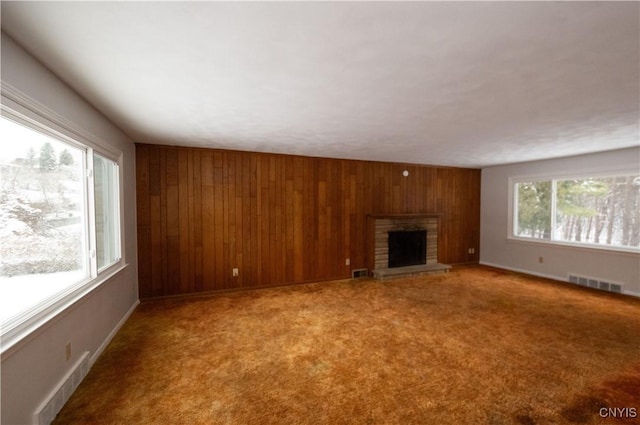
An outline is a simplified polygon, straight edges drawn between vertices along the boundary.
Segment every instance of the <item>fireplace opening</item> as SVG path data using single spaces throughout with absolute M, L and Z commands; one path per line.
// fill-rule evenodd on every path
M 427 230 L 412 230 L 410 231 L 392 231 L 388 232 L 388 268 L 402 267 L 416 265 L 426 264 L 426 240 Z

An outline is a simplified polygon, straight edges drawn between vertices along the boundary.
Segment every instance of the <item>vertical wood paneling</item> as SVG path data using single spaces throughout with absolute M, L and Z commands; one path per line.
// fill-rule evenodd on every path
M 192 225 L 189 219 L 189 182 L 190 178 L 189 173 L 189 150 L 178 150 L 178 205 L 177 205 L 179 225 L 179 250 L 180 272 L 180 291 L 183 293 L 188 293 L 193 291 L 192 285 L 193 279 L 191 275 L 190 246 L 189 233 Z
M 156 294 L 161 295 L 169 292 L 168 277 L 167 246 L 168 248 L 166 231 L 167 225 L 167 188 L 166 179 L 167 175 L 165 171 L 166 169 L 166 149 L 160 149 L 152 148 L 151 151 L 157 151 L 160 184 L 160 229 L 154 228 L 154 233 L 159 233 L 160 245 L 160 250 L 157 254 L 160 258 L 161 270 L 159 286 Z
M 215 278 L 214 265 L 215 246 L 214 231 L 214 190 L 212 186 L 202 186 L 202 237 L 203 241 L 202 246 L 202 260 L 203 276 L 202 291 L 210 291 L 215 289 L 214 282 Z
M 440 213 L 438 261 L 451 264 L 478 261 L 480 170 L 357 161 L 311 158 L 283 155 L 146 145 L 137 145 L 137 200 L 140 297 L 145 298 L 233 288 L 252 287 L 350 277 L 350 270 L 369 266 L 369 232 L 367 216 L 372 214 Z M 232 276 L 232 268 L 239 268 L 239 277 Z M 409 178 L 401 176 L 404 169 L 410 172 Z M 468 254 L 468 248 L 475 248 L 476 254 Z M 352 265 L 344 265 L 348 257 Z
M 147 250 L 147 254 L 143 257 L 151 263 L 151 279 L 147 289 L 154 296 L 158 296 L 162 295 L 163 267 L 162 268 L 164 247 L 162 239 L 162 234 L 158 229 L 162 227 L 161 206 L 161 200 L 159 195 L 155 195 L 151 197 L 151 225 L 150 229 L 155 229 L 150 233 L 151 245 Z

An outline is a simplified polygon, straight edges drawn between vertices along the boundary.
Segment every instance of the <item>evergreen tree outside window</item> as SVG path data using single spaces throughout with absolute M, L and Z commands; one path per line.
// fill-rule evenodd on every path
M 517 229 L 515 233 L 517 236 L 541 239 L 549 239 L 551 228 L 551 181 L 539 181 L 537 182 L 527 182 L 517 184 L 517 197 L 518 201 L 517 218 Z
M 69 149 L 64 149 L 60 152 L 59 161 L 59 165 L 64 166 L 69 166 L 73 165 L 74 161 L 73 157 L 68 150 Z

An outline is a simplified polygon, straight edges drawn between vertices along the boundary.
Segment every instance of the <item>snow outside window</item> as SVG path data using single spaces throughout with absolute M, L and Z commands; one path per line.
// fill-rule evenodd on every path
M 2 143 L 0 159 L 0 323 L 3 333 L 44 310 L 74 291 L 95 280 L 99 272 L 120 260 L 120 242 L 118 165 L 83 145 L 49 135 L 0 117 L 0 132 Z
M 551 241 L 564 243 L 636 250 L 640 247 L 640 176 L 636 173 L 629 174 L 571 178 L 564 178 L 528 181 L 521 181 L 514 184 L 513 235 L 517 237 Z

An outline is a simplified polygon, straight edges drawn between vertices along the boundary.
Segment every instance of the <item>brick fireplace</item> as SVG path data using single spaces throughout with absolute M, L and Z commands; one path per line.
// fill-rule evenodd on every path
M 373 215 L 369 216 L 370 247 L 369 251 L 371 256 L 370 265 L 375 277 L 382 278 L 401 275 L 448 271 L 450 267 L 438 263 L 438 252 L 439 214 L 426 214 L 422 215 L 412 214 L 404 214 L 400 215 Z M 426 230 L 426 260 L 424 264 L 414 266 L 389 268 L 389 232 L 415 231 Z

